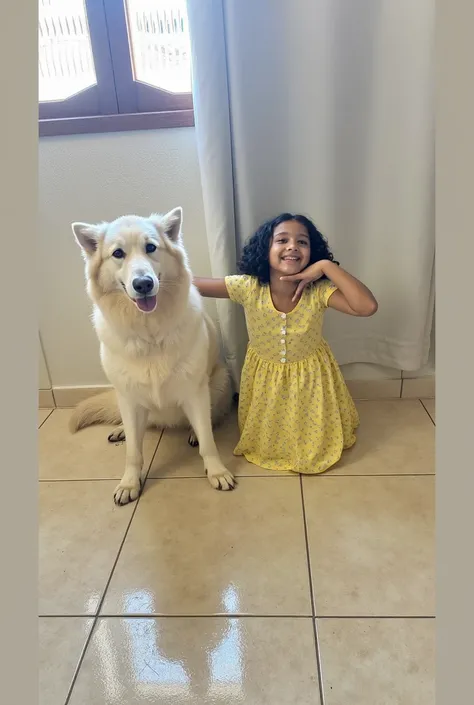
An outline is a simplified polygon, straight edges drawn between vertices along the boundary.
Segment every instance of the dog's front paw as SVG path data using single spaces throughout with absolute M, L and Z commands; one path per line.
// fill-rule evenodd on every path
M 229 491 L 234 489 L 236 485 L 236 480 L 230 471 L 228 471 L 222 464 L 221 468 L 216 468 L 211 470 L 207 467 L 206 474 L 209 482 L 214 489 L 225 491 Z
M 194 431 L 190 431 L 190 433 L 188 439 L 188 444 L 192 447 L 198 447 L 199 443 L 196 434 L 195 435 Z
M 140 494 L 141 490 L 141 486 L 140 482 L 136 483 L 126 483 L 122 480 L 116 488 L 114 492 L 114 501 L 116 505 L 121 506 L 125 505 L 129 503 L 137 500 Z
M 123 426 L 118 426 L 114 431 L 110 433 L 108 437 L 108 441 L 111 443 L 115 443 L 125 441 L 125 434 Z

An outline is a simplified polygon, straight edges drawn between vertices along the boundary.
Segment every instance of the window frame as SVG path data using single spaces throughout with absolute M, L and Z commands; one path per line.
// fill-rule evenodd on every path
M 134 80 L 125 0 L 84 0 L 97 81 L 94 85 L 62 101 L 39 102 L 39 137 L 181 127 L 194 127 L 193 93 L 174 93 Z

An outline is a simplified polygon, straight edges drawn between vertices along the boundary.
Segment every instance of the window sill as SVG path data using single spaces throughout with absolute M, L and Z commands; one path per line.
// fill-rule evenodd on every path
M 115 132 L 173 128 L 194 126 L 194 110 L 185 110 L 162 112 L 94 116 L 54 119 L 39 119 L 39 136 L 42 137 Z

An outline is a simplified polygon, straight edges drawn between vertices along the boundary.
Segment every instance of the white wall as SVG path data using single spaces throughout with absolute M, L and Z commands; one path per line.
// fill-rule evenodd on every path
M 90 304 L 84 290 L 83 263 L 80 251 L 74 241 L 70 225 L 75 220 L 90 222 L 111 219 L 126 213 L 148 214 L 153 211 L 165 211 L 180 204 L 184 209 L 184 236 L 193 271 L 203 277 L 210 274 L 198 161 L 193 127 L 165 130 L 76 136 L 41 139 L 39 143 L 39 206 L 40 333 L 46 362 L 40 350 L 40 383 L 55 387 L 100 385 L 107 382 L 99 364 L 97 341 L 89 319 Z M 400 378 L 400 371 L 365 364 L 346 366 L 344 373 L 348 379 L 369 379 Z M 208 300 L 205 305 L 211 316 L 215 316 L 215 303 Z M 435 363 L 430 363 L 421 374 L 432 374 Z

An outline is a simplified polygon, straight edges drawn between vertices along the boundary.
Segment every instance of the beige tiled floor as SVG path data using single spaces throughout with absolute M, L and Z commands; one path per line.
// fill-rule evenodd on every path
M 435 705 L 434 673 L 435 649 L 435 629 L 434 620 L 424 619 L 329 619 L 318 621 L 318 631 L 325 690 L 325 705 L 417 705 Z
M 187 442 L 188 435 L 187 431 L 166 430 L 160 443 L 160 452 L 156 453 L 150 468 L 149 479 L 156 478 L 198 477 L 202 479 L 202 462 L 198 453 Z M 236 411 L 226 421 L 215 430 L 215 438 L 224 462 L 235 476 L 275 476 L 275 474 L 286 476 L 293 474 L 281 470 L 277 473 L 249 464 L 244 458 L 234 456 L 232 452 L 238 441 L 239 436 Z
M 362 401 L 357 404 L 360 417 L 360 428 L 358 432 L 358 442 L 346 453 L 331 474 L 337 475 L 420 474 L 429 474 L 434 472 L 434 458 L 435 452 L 433 423 L 419 400 L 407 399 L 406 400 Z
M 39 575 L 40 705 L 144 705 L 149 702 L 178 705 L 265 705 L 434 705 L 434 405 L 431 400 L 359 401 L 361 424 L 356 447 L 345 455 L 340 465 L 319 478 L 272 474 L 231 455 L 238 434 L 234 415 L 215 434 L 225 461 L 240 478 L 235 493 L 215 493 L 203 477 L 198 451 L 187 446 L 185 432 L 148 432 L 145 451 L 146 488 L 138 503 L 117 509 L 111 495 L 123 468 L 124 446 L 107 443 L 108 428 L 91 428 L 71 436 L 67 428 L 69 410 L 39 411 L 40 478 L 40 570 Z
M 56 409 L 42 426 L 39 436 L 39 479 L 44 480 L 77 480 L 120 479 L 125 461 L 125 446 L 121 443 L 108 443 L 107 437 L 113 427 L 96 426 L 71 434 L 68 428 L 71 409 Z M 148 470 L 162 432 L 151 430 L 146 433 L 144 448 L 144 469 Z

